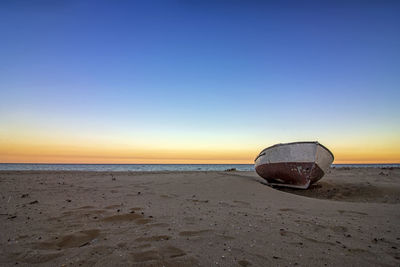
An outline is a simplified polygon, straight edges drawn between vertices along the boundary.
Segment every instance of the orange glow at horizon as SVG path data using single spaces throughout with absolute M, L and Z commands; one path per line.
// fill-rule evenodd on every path
M 255 156 L 260 152 L 259 149 L 250 148 L 248 149 L 228 149 L 218 148 L 214 149 L 206 148 L 186 148 L 178 147 L 175 149 L 168 148 L 142 147 L 128 146 L 124 147 L 118 146 L 85 145 L 36 144 L 24 143 L 16 144 L 0 142 L 0 163 L 67 163 L 120 164 L 253 164 Z M 334 163 L 338 164 L 355 163 L 400 163 L 400 150 L 396 148 L 389 150 L 377 150 L 376 148 L 352 149 L 330 147 L 335 156 Z
M 117 146 L 113 147 L 101 146 L 82 146 L 47 144 L 48 145 L 30 144 L 12 144 L 4 145 L 0 146 L 0 163 L 73 163 L 122 164 L 158 164 L 156 163 L 165 164 L 194 164 L 198 163 L 211 164 L 230 164 L 251 163 L 250 159 L 255 152 L 248 150 L 227 150 L 227 151 L 215 149 L 185 149 L 181 148 L 177 149 L 163 148 L 158 149 L 153 147 L 146 148 L 140 147 L 125 147 Z

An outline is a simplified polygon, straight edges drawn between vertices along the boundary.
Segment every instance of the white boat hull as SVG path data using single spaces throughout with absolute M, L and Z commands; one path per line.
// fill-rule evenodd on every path
M 268 184 L 273 185 L 291 187 L 296 188 L 307 189 L 311 184 L 316 182 L 323 177 L 326 171 L 328 170 L 334 159 L 333 154 L 325 147 L 317 142 L 297 142 L 293 143 L 279 144 L 264 149 L 255 160 L 255 168 L 257 173 L 262 177 L 267 180 Z

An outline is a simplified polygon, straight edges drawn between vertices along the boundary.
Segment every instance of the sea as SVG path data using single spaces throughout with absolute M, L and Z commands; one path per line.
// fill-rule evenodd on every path
M 0 163 L 0 171 L 100 171 L 123 172 L 128 172 L 165 171 L 224 171 L 230 169 L 236 169 L 236 171 L 254 171 L 254 164 L 39 164 L 17 163 Z M 367 167 L 378 168 L 400 168 L 400 164 L 332 164 L 332 167 L 339 168 L 349 167 L 354 168 L 363 168 Z

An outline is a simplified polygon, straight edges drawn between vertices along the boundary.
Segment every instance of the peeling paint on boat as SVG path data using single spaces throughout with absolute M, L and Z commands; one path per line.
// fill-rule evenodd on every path
M 312 184 L 316 182 L 323 177 L 325 173 L 332 163 L 334 159 L 332 152 L 324 146 L 316 142 L 295 142 L 293 143 L 278 144 L 267 148 L 262 151 L 255 160 L 255 168 L 257 173 L 262 177 L 267 180 L 268 184 L 282 186 L 306 189 Z

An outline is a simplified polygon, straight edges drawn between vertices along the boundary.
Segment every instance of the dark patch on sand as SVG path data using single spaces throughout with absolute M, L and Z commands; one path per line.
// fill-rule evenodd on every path
M 115 215 L 103 218 L 102 221 L 109 222 L 116 222 L 133 221 L 137 221 L 141 219 L 143 219 L 143 215 L 134 213 L 127 213 L 129 214 L 125 214 Z
M 172 237 L 165 235 L 158 235 L 158 236 L 142 237 L 135 239 L 136 241 L 140 242 L 157 241 L 163 241 L 168 240 Z
M 238 263 L 239 265 L 245 267 L 253 265 L 248 261 L 246 260 L 239 260 Z
M 50 240 L 51 241 L 42 242 L 35 244 L 34 247 L 38 249 L 61 249 L 77 247 L 81 247 L 86 245 L 96 238 L 100 235 L 100 230 L 96 229 L 91 229 L 93 230 L 86 230 L 77 232 L 70 234 L 65 235 L 59 238 Z
M 35 251 L 34 254 L 31 250 L 29 253 L 25 253 L 17 258 L 18 261 L 29 264 L 42 264 L 53 260 L 62 256 L 63 256 L 63 252 L 53 252 L 55 253 L 49 252 L 44 252 L 38 251 L 40 252 Z
M 368 215 L 367 213 L 355 211 L 342 210 L 339 210 L 337 211 L 341 214 L 345 214 L 347 213 L 351 214 L 364 215 Z
M 92 206 L 84 206 L 77 208 L 78 209 L 93 209 L 96 207 Z
M 171 246 L 166 246 L 168 247 L 155 248 L 148 250 L 140 252 L 135 252 L 131 253 L 133 258 L 134 262 L 144 262 L 153 261 L 158 264 L 153 266 L 162 266 L 166 264 L 165 266 L 191 266 L 184 263 L 195 263 L 195 260 L 192 258 L 176 262 L 172 262 L 169 260 L 182 257 L 186 255 L 186 252 L 178 248 Z M 174 265 L 173 263 L 178 264 Z
M 181 236 L 199 236 L 203 234 L 207 233 L 211 231 L 210 229 L 204 229 L 206 230 L 192 231 L 183 231 L 178 234 Z
M 121 205 L 119 204 L 114 204 L 116 205 L 110 205 L 103 208 L 105 209 L 113 209 L 121 207 Z

